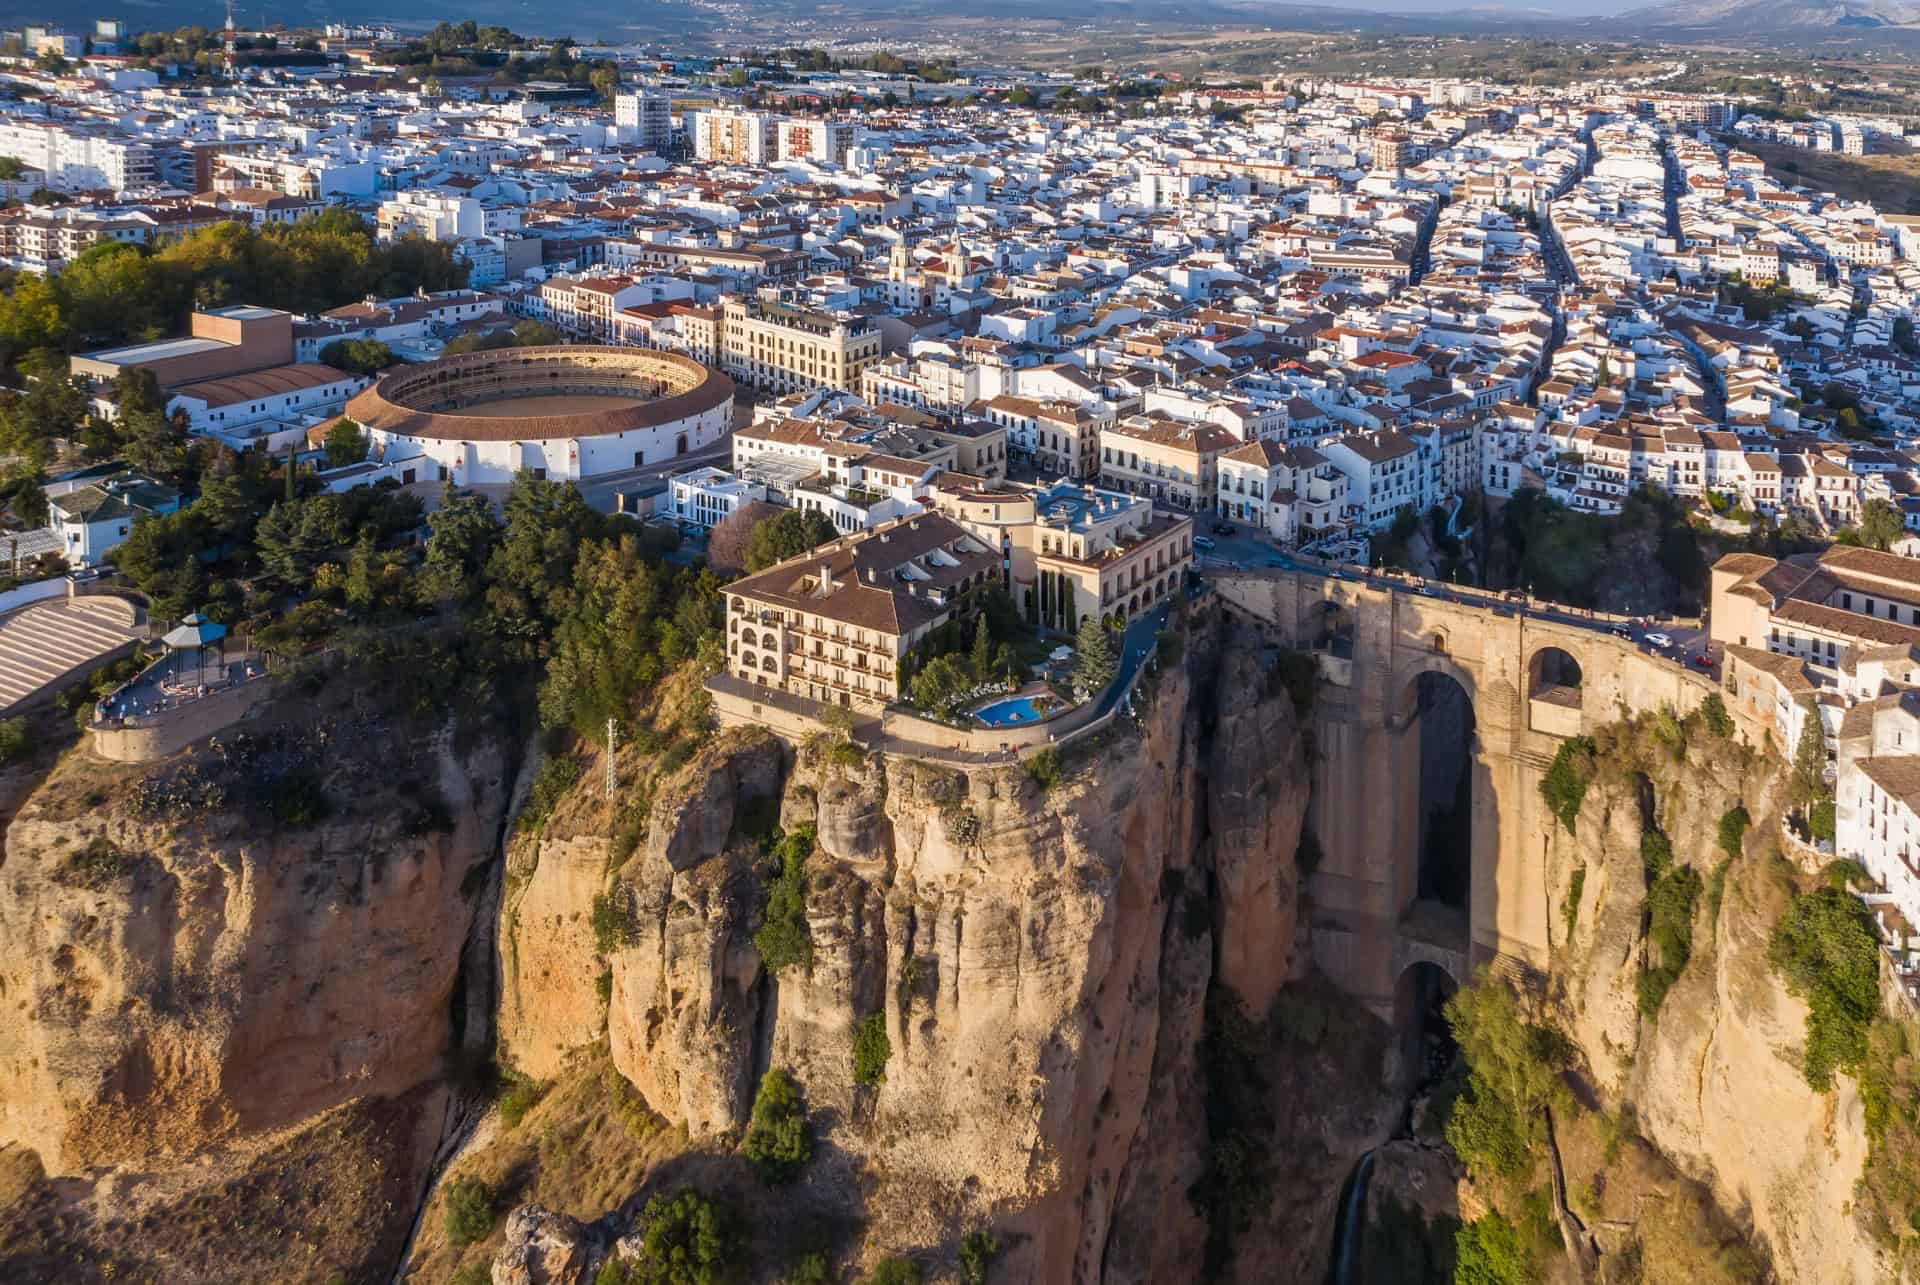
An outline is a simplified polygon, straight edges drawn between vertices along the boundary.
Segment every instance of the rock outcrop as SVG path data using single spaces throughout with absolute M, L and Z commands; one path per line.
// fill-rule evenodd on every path
M 1769 1250 L 1781 1279 L 1862 1283 L 1888 1279 L 1856 1221 L 1847 1216 L 1867 1148 L 1859 1096 L 1850 1079 L 1825 1096 L 1808 1089 L 1794 1056 L 1804 1040 L 1805 1005 L 1788 994 L 1768 962 L 1768 940 L 1786 897 L 1767 871 L 1768 852 L 1787 843 L 1779 834 L 1781 765 L 1697 730 L 1679 755 L 1644 722 L 1601 739 L 1601 767 L 1579 811 L 1576 834 L 1556 831 L 1548 854 L 1556 902 L 1565 897 L 1576 867 L 1585 871 L 1571 938 L 1558 946 L 1553 968 L 1567 1028 L 1580 1047 L 1604 1105 L 1631 1110 L 1646 1138 L 1684 1173 L 1698 1181 Z M 1651 825 L 1670 839 L 1674 861 L 1699 869 L 1704 887 L 1694 919 L 1692 957 L 1652 1021 L 1639 1015 L 1635 983 L 1644 959 L 1642 834 Z M 1741 858 L 1730 862 L 1716 844 L 1721 816 L 1740 804 L 1754 817 Z
M 509 792 L 509 755 L 497 736 L 450 737 L 350 713 L 322 717 L 307 709 L 284 725 L 267 724 L 148 769 L 105 765 L 76 749 L 26 801 L 8 827 L 0 892 L 0 988 L 12 1020 L 0 1024 L 0 1141 L 35 1150 L 50 1173 L 160 1162 L 228 1138 L 295 1125 L 355 1097 L 400 1093 L 439 1075 L 453 1032 L 452 998 Z
M 727 731 L 655 785 L 635 855 L 603 883 L 586 852 L 547 842 L 508 905 L 519 977 L 509 976 L 503 1032 L 518 1067 L 540 1067 L 583 1039 L 585 1023 L 532 1017 L 537 974 L 590 979 L 596 971 L 573 926 L 597 892 L 618 909 L 606 1032 L 613 1063 L 655 1110 L 700 1137 L 743 1127 L 758 1078 L 771 1065 L 794 1073 L 832 1149 L 873 1176 L 859 1192 L 870 1252 L 951 1248 L 963 1230 L 991 1223 L 1005 1248 L 995 1276 L 1012 1281 L 1177 1279 L 1200 1260 L 1207 1227 L 1185 1195 L 1204 1168 L 1206 1089 L 1197 1061 L 1208 989 L 1229 986 L 1262 1016 L 1281 983 L 1301 974 L 1295 853 L 1307 792 L 1303 743 L 1288 696 L 1268 684 L 1259 650 L 1213 615 L 1186 634 L 1187 658 L 1156 668 L 1133 698 L 1136 713 L 1065 754 L 1058 780 L 1010 761 L 987 765 L 857 755 L 822 740 L 796 748 L 758 732 Z M 769 974 L 754 947 L 770 876 L 759 838 L 772 819 L 815 835 L 805 894 L 812 962 Z M 889 1048 L 882 1078 L 854 1082 L 855 1030 L 877 1018 Z M 1377 1076 L 1351 1088 L 1373 1100 Z
M 592 1233 L 575 1219 L 536 1205 L 524 1205 L 511 1212 L 506 1221 L 503 1244 L 491 1266 L 492 1285 L 583 1285 L 590 1280 L 600 1253 Z

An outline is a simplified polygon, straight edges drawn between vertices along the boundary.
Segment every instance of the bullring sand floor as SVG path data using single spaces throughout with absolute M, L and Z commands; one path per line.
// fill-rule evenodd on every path
M 545 416 L 558 416 L 614 410 L 643 404 L 644 399 L 625 396 L 611 396 L 559 394 L 507 398 L 449 410 L 445 413 L 479 417 L 510 418 Z

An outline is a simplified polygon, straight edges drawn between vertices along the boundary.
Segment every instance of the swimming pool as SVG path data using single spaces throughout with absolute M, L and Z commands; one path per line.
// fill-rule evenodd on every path
M 973 711 L 972 716 L 987 726 L 999 727 L 1040 721 L 1041 716 L 1030 697 L 1020 696 L 997 701 Z

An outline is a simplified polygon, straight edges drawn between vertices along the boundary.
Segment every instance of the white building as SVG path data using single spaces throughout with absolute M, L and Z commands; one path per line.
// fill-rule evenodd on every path
M 620 92 L 615 98 L 615 120 L 623 141 L 653 148 L 656 152 L 664 152 L 670 142 L 672 130 L 670 97 L 663 93 L 645 90 Z
M 1329 462 L 1347 477 L 1349 485 L 1349 505 L 1357 510 L 1356 521 L 1373 530 L 1388 526 L 1402 507 L 1419 506 L 1424 490 L 1418 450 L 1412 438 L 1392 429 L 1376 432 L 1357 432 L 1323 442 L 1319 448 Z
M 681 521 L 708 529 L 728 517 L 743 503 L 768 499 L 766 485 L 739 477 L 719 468 L 708 466 L 673 476 L 669 483 L 673 514 Z

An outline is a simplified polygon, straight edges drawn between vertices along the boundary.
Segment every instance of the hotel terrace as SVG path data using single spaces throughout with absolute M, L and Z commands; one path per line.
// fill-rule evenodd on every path
M 1085 618 L 1113 618 L 1123 625 L 1162 602 L 1180 586 L 1194 556 L 1192 519 L 1155 511 L 1151 500 L 1067 481 L 1040 488 L 998 483 L 953 472 L 935 476 L 928 502 L 985 542 L 1002 550 L 1006 568 L 1006 587 L 1029 624 L 1070 632 Z
M 917 643 L 968 607 L 979 591 L 1000 581 L 1000 560 L 994 550 L 955 522 L 938 515 L 923 514 L 837 540 L 727 586 L 728 672 L 739 680 L 817 701 L 872 711 L 900 699 L 900 663 Z

